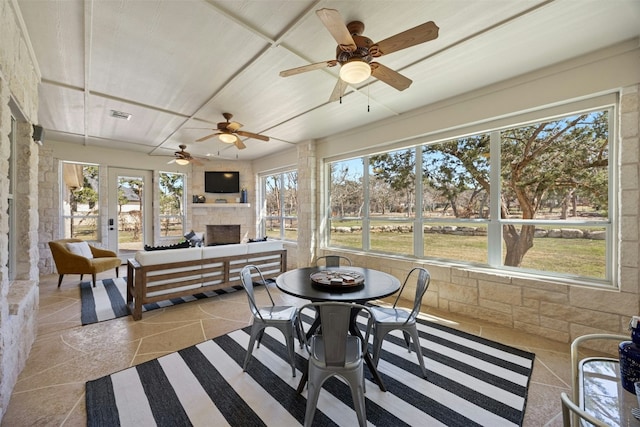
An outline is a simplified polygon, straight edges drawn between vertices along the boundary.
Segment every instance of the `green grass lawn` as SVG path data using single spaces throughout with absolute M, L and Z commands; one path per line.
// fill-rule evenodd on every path
M 606 245 L 604 240 L 548 238 L 536 238 L 533 246 L 524 257 L 521 267 L 527 269 L 555 272 L 604 279 L 605 275 L 605 257 Z M 436 258 L 459 261 L 469 261 L 483 263 L 487 263 L 487 238 L 483 236 L 464 236 L 426 233 L 424 240 L 424 254 L 426 258 Z M 412 233 L 382 232 L 380 233 L 371 233 L 371 249 L 377 252 L 413 255 L 413 237 Z M 362 245 L 361 231 L 350 233 L 331 233 L 331 245 L 341 247 L 360 249 Z

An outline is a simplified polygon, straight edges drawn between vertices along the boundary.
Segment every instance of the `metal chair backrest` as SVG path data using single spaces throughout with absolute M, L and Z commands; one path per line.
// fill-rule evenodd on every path
M 276 305 L 275 304 L 267 286 L 261 271 L 256 265 L 247 265 L 241 269 L 241 280 L 243 287 L 246 291 L 251 311 L 254 316 L 264 320 L 260 313 L 259 308 L 256 302 L 253 283 L 253 277 L 257 275 L 260 279 L 260 283 L 265 283 L 265 288 L 269 297 L 272 306 Z
M 320 266 L 324 260 L 325 267 L 339 267 L 341 264 L 341 262 L 347 265 L 351 266 L 352 264 L 350 259 L 346 257 L 342 256 L 334 255 L 329 255 L 325 256 L 321 256 L 317 258 L 316 262 L 316 266 Z
M 369 309 L 364 305 L 339 302 L 320 302 L 305 305 L 300 310 L 308 307 L 316 309 L 320 317 L 322 336 L 324 343 L 324 358 L 326 366 L 337 367 L 345 366 L 347 338 L 352 314 L 352 310 L 363 311 L 368 312 L 368 319 L 364 339 L 361 344 L 365 352 L 373 324 L 373 317 Z M 301 319 L 300 315 L 297 319 Z
M 415 295 L 413 302 L 413 307 L 410 315 L 405 323 L 415 321 L 420 309 L 422 303 L 422 299 L 428 288 L 430 281 L 430 274 L 425 268 L 419 267 L 415 267 L 408 273 L 402 286 L 396 297 L 393 307 L 395 309 L 399 300 L 406 285 L 411 277 L 417 274 Z

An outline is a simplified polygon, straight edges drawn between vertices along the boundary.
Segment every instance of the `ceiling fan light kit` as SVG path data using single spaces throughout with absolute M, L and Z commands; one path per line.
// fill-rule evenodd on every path
M 215 133 L 207 135 L 196 140 L 196 142 L 201 142 L 217 136 L 220 141 L 224 143 L 233 144 L 239 149 L 246 149 L 245 145 L 239 137 L 251 138 L 263 141 L 269 141 L 269 137 L 255 133 L 239 130 L 243 125 L 237 122 L 232 122 L 231 119 L 234 116 L 230 113 L 223 113 L 223 116 L 227 121 L 218 123 L 216 129 L 212 129 Z
M 236 138 L 234 135 L 227 133 L 222 133 L 218 135 L 219 140 L 225 143 L 233 144 L 236 140 Z
M 198 165 L 202 165 L 202 162 L 195 158 L 189 153 L 185 151 L 186 145 L 183 144 L 179 145 L 180 151 L 176 151 L 174 154 L 174 159 L 168 162 L 168 164 L 173 163 L 183 166 L 185 166 L 191 163 Z
M 371 76 L 371 66 L 363 60 L 359 59 L 352 59 L 346 63 L 342 65 L 339 74 L 341 79 L 348 83 L 353 84 L 361 83 Z

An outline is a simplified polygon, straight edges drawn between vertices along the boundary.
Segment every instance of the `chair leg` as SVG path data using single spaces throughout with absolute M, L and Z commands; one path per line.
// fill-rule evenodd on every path
M 246 371 L 249 361 L 250 361 L 254 345 L 258 336 L 264 331 L 264 326 L 257 324 L 255 319 L 251 331 L 250 340 L 248 345 L 247 352 L 243 366 L 243 371 Z
M 264 335 L 264 327 L 260 332 L 257 337 L 257 348 L 260 348 L 260 346 L 262 339 Z
M 385 337 L 389 330 L 383 326 L 377 325 L 374 328 L 373 337 L 374 335 L 373 346 L 373 364 L 377 367 L 379 361 L 381 350 L 382 345 Z
M 93 287 L 96 287 L 96 275 L 94 272 L 92 275 L 92 279 Z
M 423 378 L 427 376 L 422 353 L 418 332 L 416 327 L 409 329 L 408 334 L 410 334 L 412 338 L 413 344 L 423 376 Z
M 305 427 L 311 427 L 314 418 L 320 391 L 324 382 L 331 374 L 313 369 L 312 362 L 309 362 L 308 372 L 307 393 L 307 399 L 304 424 Z
M 292 370 L 292 376 L 294 377 L 296 376 L 295 359 L 295 349 L 294 351 L 295 343 L 293 325 L 290 325 L 282 331 L 285 335 L 285 337 L 287 348 L 289 354 L 290 362 Z
M 119 267 L 115 267 L 116 276 L 118 279 L 119 275 Z
M 359 426 L 364 427 L 367 425 L 366 416 L 366 410 L 364 392 L 364 381 L 363 366 L 360 366 L 356 374 L 349 380 L 355 412 L 356 412 Z
M 404 339 L 409 352 L 411 352 L 411 334 L 410 334 L 405 330 L 401 331 L 403 332 Z
M 58 288 L 60 287 L 63 279 L 64 274 L 60 274 L 59 277 L 58 284 Z

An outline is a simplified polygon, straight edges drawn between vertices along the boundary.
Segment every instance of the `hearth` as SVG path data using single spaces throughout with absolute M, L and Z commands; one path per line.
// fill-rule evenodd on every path
M 220 245 L 240 243 L 241 239 L 241 226 L 237 223 L 232 225 L 206 225 L 206 233 L 205 242 L 207 246 L 211 246 Z

